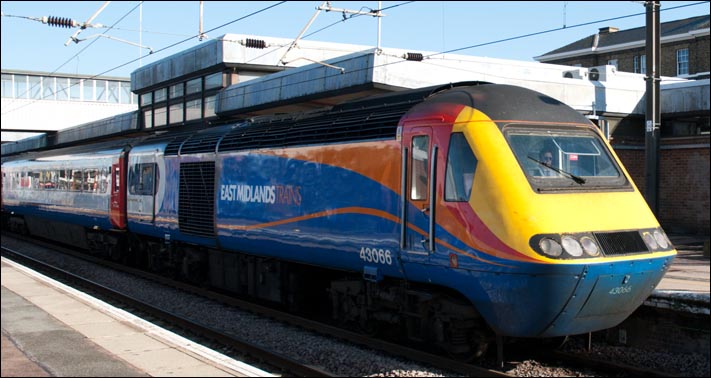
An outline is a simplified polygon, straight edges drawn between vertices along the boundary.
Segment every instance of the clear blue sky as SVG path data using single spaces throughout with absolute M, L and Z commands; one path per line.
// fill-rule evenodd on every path
M 5 69 L 127 77 L 138 67 L 181 51 L 201 43 L 196 36 L 199 30 L 199 1 L 145 1 L 116 1 L 110 2 L 91 23 L 107 26 L 99 29 L 88 28 L 78 35 L 78 39 L 89 38 L 79 43 L 64 44 L 77 29 L 54 27 L 24 17 L 54 16 L 84 22 L 105 4 L 101 1 L 2 1 L 1 66 Z M 381 47 L 442 52 L 457 50 L 457 54 L 530 61 L 535 57 L 595 33 L 600 27 L 611 26 L 627 29 L 645 26 L 644 2 L 640 1 L 456 1 L 434 1 L 426 2 L 382 1 L 386 16 L 382 18 Z M 203 6 L 203 28 L 211 39 L 227 33 L 286 38 L 295 38 L 307 24 L 322 1 L 260 2 L 244 1 L 218 2 L 204 1 Z M 377 45 L 377 20 L 368 16 L 354 17 L 344 21 L 341 13 L 321 12 L 306 33 L 305 39 L 373 46 Z M 709 1 L 661 1 L 661 22 L 709 14 Z M 378 8 L 378 1 L 330 1 L 332 7 L 356 10 Z M 156 53 L 148 56 L 149 50 L 116 40 L 120 39 L 152 48 Z M 546 31 L 537 35 L 500 42 L 502 40 Z M 115 39 L 98 37 L 102 33 Z

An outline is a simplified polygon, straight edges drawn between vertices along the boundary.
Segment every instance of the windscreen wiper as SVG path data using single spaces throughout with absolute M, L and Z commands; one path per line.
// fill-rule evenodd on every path
M 575 181 L 576 183 L 581 185 L 585 183 L 586 181 L 585 179 L 579 176 L 575 175 L 571 173 L 548 165 L 541 161 L 530 156 L 527 156 L 527 157 L 545 168 L 553 170 L 558 173 Z

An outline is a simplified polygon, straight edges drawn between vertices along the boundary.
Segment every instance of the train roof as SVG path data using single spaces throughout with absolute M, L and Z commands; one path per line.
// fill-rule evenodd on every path
M 478 109 L 494 120 L 519 120 L 527 122 L 546 122 L 591 124 L 586 118 L 567 105 L 544 94 L 517 86 L 479 82 L 459 82 L 411 90 L 407 90 L 350 101 L 317 111 L 282 114 L 255 117 L 194 132 L 182 132 L 150 138 L 146 142 L 164 149 L 165 156 L 176 155 L 225 152 L 266 148 L 283 148 L 293 146 L 347 142 L 396 138 L 398 126 L 402 117 L 420 103 L 451 103 L 464 105 Z
M 345 102 L 323 110 L 255 117 L 235 123 L 205 130 L 189 135 L 176 138 L 167 145 L 165 151 L 166 155 L 219 152 L 266 148 L 281 148 L 291 146 L 395 138 L 400 118 L 414 106 L 426 100 L 437 93 L 457 87 L 485 85 L 490 83 L 478 82 L 459 82 L 391 93 Z
M 427 103 L 451 103 L 465 105 L 479 110 L 495 121 L 521 121 L 537 123 L 575 123 L 591 125 L 590 121 L 574 109 L 564 103 L 542 93 L 522 87 L 504 84 L 492 84 L 490 85 L 462 86 L 454 87 L 450 90 L 439 92 L 427 99 Z
M 395 139 L 400 121 L 405 114 L 419 104 L 448 103 L 465 105 L 479 110 L 495 121 L 518 120 L 529 122 L 548 122 L 590 124 L 588 120 L 574 109 L 561 102 L 541 93 L 517 86 L 479 82 L 458 82 L 373 96 L 345 102 L 332 107 L 316 111 L 253 117 L 196 131 L 161 131 L 151 136 L 127 139 L 123 138 L 110 141 L 19 155 L 10 160 L 32 159 L 60 154 L 78 154 L 100 150 L 132 148 L 137 152 L 144 148 L 163 150 L 165 155 L 177 155 L 248 150 L 264 148 L 282 148 L 291 146 L 336 143 L 384 139 Z
M 97 142 L 56 149 L 28 152 L 12 156 L 3 160 L 3 164 L 22 161 L 40 160 L 58 156 L 94 155 L 98 152 L 107 153 L 119 153 L 140 142 L 140 138 L 121 138 L 108 141 Z

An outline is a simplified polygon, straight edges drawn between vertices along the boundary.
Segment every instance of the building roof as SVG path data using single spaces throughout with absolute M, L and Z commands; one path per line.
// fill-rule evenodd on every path
M 563 58 L 582 55 L 596 52 L 630 48 L 638 44 L 642 47 L 646 41 L 645 26 L 626 30 L 620 30 L 614 27 L 600 28 L 599 32 L 534 58 L 535 60 L 543 62 Z M 709 15 L 705 15 L 661 23 L 661 42 L 691 38 L 700 34 L 709 34 Z

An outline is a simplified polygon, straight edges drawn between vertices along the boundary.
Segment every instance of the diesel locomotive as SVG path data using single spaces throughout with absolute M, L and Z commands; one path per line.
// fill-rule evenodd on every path
M 156 270 L 168 270 L 192 280 L 296 309 L 327 311 L 333 319 L 368 332 L 396 330 L 409 339 L 438 347 L 456 356 L 481 356 L 494 335 L 541 338 L 580 334 L 616 326 L 632 313 L 655 288 L 677 253 L 612 148 L 595 125 L 572 108 L 544 94 L 516 86 L 474 82 L 465 82 L 405 91 L 352 101 L 314 112 L 265 116 L 229 121 L 202 130 L 131 138 L 21 155 L 2 164 L 2 211 L 7 227 L 69 243 Z

